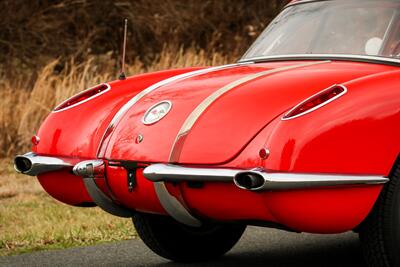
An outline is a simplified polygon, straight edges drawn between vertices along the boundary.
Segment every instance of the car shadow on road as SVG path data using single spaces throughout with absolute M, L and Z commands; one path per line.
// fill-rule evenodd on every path
M 354 267 L 365 266 L 358 236 L 352 232 L 336 235 L 323 235 L 299 234 L 269 229 L 253 227 L 248 227 L 240 242 L 226 255 L 218 259 L 206 262 L 187 264 L 171 262 L 158 256 L 145 246 L 143 242 L 137 239 L 86 247 L 79 247 L 61 250 L 56 250 L 37 252 L 5 257 L 0 257 L 0 266 L 41 266 L 73 266 L 110 266 L 114 267 L 121 266 L 151 266 L 155 267 L 186 266 L 194 267 L 221 266 L 227 266 L 231 267 L 240 266 L 251 267 L 265 266 L 282 267 L 293 266 L 300 267 L 304 266 L 311 267 L 321 266 L 326 267 L 344 267 L 349 266 Z
M 269 247 L 267 242 L 262 248 L 258 245 L 249 247 L 245 246 L 239 248 L 216 260 L 205 262 L 192 264 L 188 264 L 171 262 L 156 264 L 151 266 L 189 266 L 193 267 L 200 266 L 257 266 L 268 266 L 281 267 L 294 266 L 299 267 L 303 266 L 312 267 L 316 266 L 320 267 L 339 266 L 344 267 L 349 266 L 353 267 L 362 266 L 366 266 L 363 258 L 362 253 L 358 239 L 354 238 L 343 239 L 321 240 L 323 242 L 313 242 L 311 245 L 304 241 L 304 244 L 286 244 L 279 246 L 272 244 L 273 248 Z

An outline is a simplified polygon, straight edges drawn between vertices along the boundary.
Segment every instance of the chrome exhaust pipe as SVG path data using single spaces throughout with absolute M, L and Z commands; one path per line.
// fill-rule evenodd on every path
M 14 167 L 17 172 L 28 175 L 32 176 L 36 176 L 42 173 L 54 171 L 59 170 L 65 168 L 71 168 L 72 164 L 66 162 L 59 158 L 42 156 L 39 156 L 31 152 L 26 154 L 16 156 L 14 160 Z
M 233 178 L 235 185 L 242 189 L 253 190 L 261 187 L 264 185 L 265 181 L 264 177 L 260 174 L 255 172 L 243 172 L 236 174 Z
M 328 187 L 346 185 L 360 185 L 383 184 L 389 181 L 389 178 L 378 176 L 356 175 L 342 175 L 320 174 L 309 174 L 287 173 L 270 173 L 256 169 L 254 170 L 245 171 L 237 173 L 233 179 L 234 182 L 239 188 L 254 191 L 271 191 L 284 190 L 305 189 L 321 187 Z

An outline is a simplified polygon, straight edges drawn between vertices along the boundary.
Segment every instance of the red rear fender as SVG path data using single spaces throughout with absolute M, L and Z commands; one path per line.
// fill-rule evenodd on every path
M 194 70 L 195 68 L 173 70 L 156 72 L 134 76 L 122 81 L 116 81 L 109 83 L 111 89 L 99 96 L 70 108 L 51 113 L 42 124 L 37 134 L 40 139 L 39 144 L 33 147 L 33 151 L 38 154 L 45 155 L 52 155 L 81 158 L 95 158 L 99 145 L 104 133 L 115 113 L 117 113 L 122 106 L 139 92 L 151 85 L 159 81 L 175 75 Z

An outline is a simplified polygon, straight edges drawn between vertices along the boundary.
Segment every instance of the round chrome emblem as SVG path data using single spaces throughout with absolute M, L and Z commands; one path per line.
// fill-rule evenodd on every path
M 170 110 L 172 106 L 172 105 L 171 101 L 166 100 L 161 102 L 160 102 L 150 107 L 145 113 L 142 119 L 143 124 L 148 125 L 153 124 L 157 122 L 167 115 Z
M 142 134 L 140 134 L 136 137 L 135 142 L 138 144 L 142 142 L 144 138 Z

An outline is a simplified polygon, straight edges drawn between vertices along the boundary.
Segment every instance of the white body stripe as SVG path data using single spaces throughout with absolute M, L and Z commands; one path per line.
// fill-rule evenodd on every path
M 223 69 L 233 67 L 238 65 L 242 65 L 251 64 L 252 62 L 247 63 L 241 63 L 225 65 L 207 68 L 181 74 L 174 76 L 158 82 L 150 86 L 139 93 L 122 106 L 120 110 L 115 114 L 104 133 L 98 148 L 97 155 L 99 155 L 100 150 L 104 140 L 105 136 L 110 130 L 116 126 L 116 125 L 127 111 L 131 109 L 138 101 L 151 92 L 161 87 L 179 80 L 183 80 L 192 77 Z
M 299 64 L 292 65 L 268 70 L 249 75 L 232 82 L 221 88 L 213 93 L 200 103 L 191 113 L 183 124 L 176 138 L 170 153 L 169 162 L 177 162 L 179 159 L 180 153 L 184 143 L 185 137 L 190 131 L 198 119 L 211 104 L 224 94 L 233 89 L 249 81 L 256 79 L 260 77 L 269 75 L 283 71 L 288 70 L 304 67 L 325 63 L 329 62 L 331 61 L 318 61 L 316 62 L 311 62 Z

